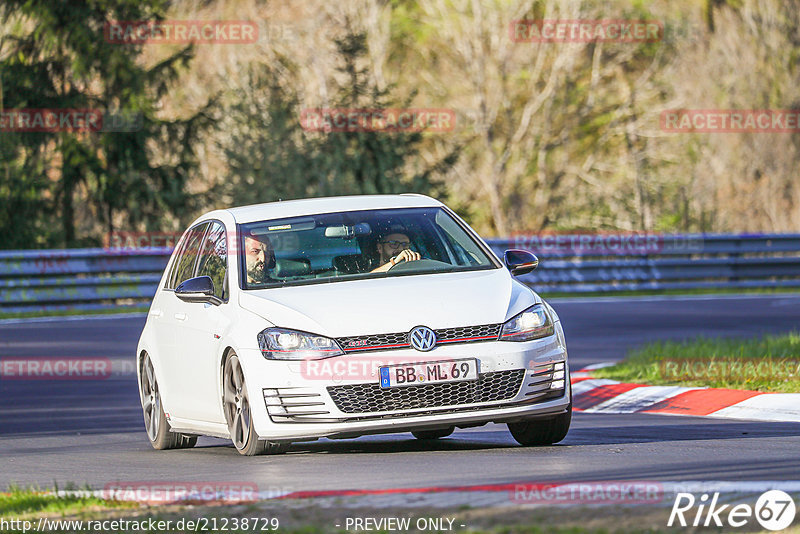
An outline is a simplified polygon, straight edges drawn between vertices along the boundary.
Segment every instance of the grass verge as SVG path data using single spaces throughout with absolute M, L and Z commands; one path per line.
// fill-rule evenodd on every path
M 704 386 L 718 388 L 739 389 L 769 392 L 800 393 L 800 332 L 793 332 L 785 335 L 765 335 L 756 339 L 700 338 L 684 342 L 662 341 L 651 343 L 630 352 L 626 358 L 616 365 L 592 371 L 593 376 L 627 382 L 656 385 Z
M 568 507 L 570 514 L 565 515 L 565 508 L 556 506 L 540 508 L 510 507 L 461 507 L 457 509 L 388 508 L 341 508 L 308 504 L 285 506 L 264 502 L 241 505 L 190 506 L 180 505 L 146 506 L 134 505 L 128 510 L 110 509 L 102 502 L 83 501 L 83 507 L 76 501 L 55 505 L 50 501 L 45 505 L 26 506 L 28 513 L 14 513 L 3 507 L 0 521 L 16 521 L 0 531 L 9 534 L 31 534 L 42 516 L 50 519 L 44 523 L 50 532 L 79 533 L 102 522 L 115 532 L 137 532 L 151 534 L 162 534 L 166 532 L 278 532 L 288 534 L 315 534 L 320 533 L 345 534 L 364 530 L 347 526 L 347 518 L 408 518 L 408 530 L 382 530 L 378 532 L 437 532 L 441 529 L 425 528 L 429 520 L 438 520 L 445 530 L 475 534 L 581 534 L 682 532 L 686 529 L 665 528 L 669 509 L 662 507 L 630 508 L 616 506 L 600 507 Z M 35 499 L 29 494 L 24 500 Z
M 71 487 L 65 489 L 71 493 L 63 496 L 56 496 L 57 490 L 24 489 L 16 486 L 10 486 L 6 492 L 0 494 L 0 518 L 13 518 L 35 515 L 68 515 L 87 510 L 102 510 L 126 508 L 134 508 L 139 505 L 133 503 L 112 501 L 108 501 L 86 494 L 80 494 L 77 488 Z
M 243 504 L 145 505 L 107 501 L 93 497 L 55 496 L 35 490 L 25 490 L 14 487 L 0 496 L 0 519 L 9 526 L 0 527 L 0 533 L 31 534 L 41 517 L 50 519 L 45 524 L 49 532 L 78 533 L 101 523 L 108 526 L 93 531 L 135 532 L 158 534 L 169 532 L 279 532 L 287 534 L 349 533 L 366 529 L 346 528 L 348 518 L 407 518 L 409 527 L 405 532 L 433 532 L 445 530 L 473 534 L 571 534 L 687 532 L 686 527 L 666 527 L 670 511 L 671 499 L 649 505 L 539 506 L 531 507 L 520 505 L 490 507 L 465 505 L 443 508 L 389 506 L 378 508 L 338 506 L 334 502 L 324 505 L 304 500 L 281 502 L 265 501 Z M 800 534 L 796 519 L 795 525 L 783 531 L 789 534 Z M 757 524 L 749 525 L 742 532 L 760 531 Z M 440 529 L 429 527 L 435 519 L 439 521 Z M 24 527 L 19 526 L 21 521 L 29 521 Z M 257 527 L 252 523 L 257 518 Z

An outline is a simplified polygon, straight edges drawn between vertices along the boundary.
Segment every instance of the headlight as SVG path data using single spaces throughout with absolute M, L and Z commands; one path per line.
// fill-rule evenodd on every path
M 504 324 L 499 339 L 502 341 L 528 341 L 549 336 L 554 333 L 554 326 L 550 316 L 542 304 L 537 304 L 517 315 Z
M 287 360 L 321 359 L 344 354 L 337 342 L 329 338 L 309 333 L 279 328 L 268 328 L 258 334 L 259 346 L 263 356 L 268 359 Z

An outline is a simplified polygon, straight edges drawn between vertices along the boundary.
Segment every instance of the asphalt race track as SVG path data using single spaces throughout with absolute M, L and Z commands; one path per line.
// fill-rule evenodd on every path
M 435 444 L 424 444 L 405 434 L 297 444 L 284 456 L 241 458 L 229 442 L 203 437 L 195 449 L 161 452 L 152 450 L 145 436 L 134 375 L 129 374 L 102 380 L 41 381 L 0 379 L 0 489 L 12 483 L 45 487 L 88 484 L 96 488 L 119 481 L 245 481 L 257 484 L 262 491 L 275 487 L 286 491 L 467 485 L 523 481 L 646 480 L 800 480 L 800 464 L 795 457 L 800 447 L 800 424 L 748 422 L 670 416 L 575 414 L 568 438 L 557 446 L 534 449 L 518 447 L 503 426 L 493 425 L 460 431 Z M 572 368 L 618 359 L 631 347 L 650 340 L 690 338 L 699 335 L 750 336 L 766 332 L 784 332 L 800 328 L 800 296 L 776 296 L 553 300 L 565 326 Z M 118 362 L 132 361 L 144 316 L 54 320 L 0 324 L 0 357 L 103 356 Z

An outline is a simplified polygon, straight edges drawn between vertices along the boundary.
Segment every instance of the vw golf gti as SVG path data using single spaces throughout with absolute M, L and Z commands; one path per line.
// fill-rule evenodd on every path
M 504 422 L 515 440 L 523 445 L 547 445 L 563 440 L 569 428 L 572 408 L 567 352 L 562 326 L 554 309 L 515 277 L 535 269 L 539 260 L 528 251 L 507 250 L 501 260 L 463 220 L 437 200 L 417 194 L 324 198 L 279 202 L 212 211 L 193 221 L 176 246 L 157 289 L 137 349 L 137 371 L 146 432 L 155 449 L 192 447 L 200 434 L 230 439 L 242 455 L 284 452 L 292 442 L 409 431 L 422 440 L 443 438 L 456 429 Z

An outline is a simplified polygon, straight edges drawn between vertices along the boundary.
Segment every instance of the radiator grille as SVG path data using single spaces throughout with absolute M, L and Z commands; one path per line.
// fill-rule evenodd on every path
M 526 370 L 519 369 L 485 373 L 479 376 L 478 380 L 388 388 L 382 388 L 376 383 L 329 386 L 327 390 L 338 409 L 345 413 L 368 413 L 431 408 L 482 403 L 511 399 L 519 392 Z
M 406 348 L 410 347 L 408 340 L 408 331 L 399 333 L 381 334 L 362 336 L 341 337 L 336 340 L 345 352 L 359 352 L 375 350 L 389 350 Z M 434 330 L 436 334 L 437 344 L 456 343 L 462 343 L 494 340 L 498 338 L 502 324 L 490 324 L 473 326 L 449 328 Z

